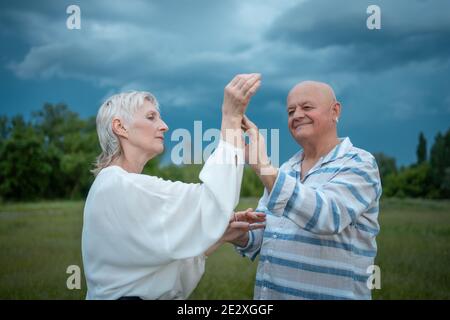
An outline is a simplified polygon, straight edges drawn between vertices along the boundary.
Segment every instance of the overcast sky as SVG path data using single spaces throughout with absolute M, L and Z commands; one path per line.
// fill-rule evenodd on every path
M 83 117 L 95 115 L 102 101 L 113 93 L 131 89 L 151 91 L 160 101 L 163 117 L 172 131 L 178 128 L 194 129 L 193 120 L 203 120 L 203 130 L 219 127 L 223 87 L 236 73 L 259 72 L 263 74 L 263 84 L 249 106 L 248 115 L 262 128 L 280 129 L 280 159 L 285 162 L 298 148 L 288 131 L 285 104 L 287 93 L 297 82 L 309 79 L 329 82 L 343 106 L 339 127 L 339 136 L 349 136 L 354 144 L 371 152 L 383 152 L 396 158 L 399 164 L 410 164 L 416 160 L 416 148 L 419 132 L 424 131 L 430 147 L 437 132 L 450 128 L 450 0 L 409 0 L 383 1 L 347 0 L 343 1 L 307 0 L 277 0 L 105 1 L 56 1 L 0 1 L 0 42 L 1 47 L 0 70 L 1 95 L 0 114 L 11 116 L 17 114 L 30 115 L 32 111 L 40 109 L 44 102 L 64 102 Z M 81 30 L 68 30 L 66 7 L 76 3 L 81 9 Z M 367 30 L 367 6 L 375 4 L 381 8 L 381 30 Z

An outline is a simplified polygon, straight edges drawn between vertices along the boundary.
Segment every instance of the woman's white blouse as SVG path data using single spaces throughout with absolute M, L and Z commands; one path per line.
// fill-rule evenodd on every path
M 215 151 L 207 160 L 199 176 L 202 183 L 194 184 L 168 181 L 149 175 L 129 173 L 117 166 L 111 166 L 101 170 L 90 189 L 85 205 L 82 238 L 82 250 L 84 269 L 87 282 L 87 299 L 115 299 L 125 296 L 138 296 L 144 299 L 186 299 L 198 283 L 204 271 L 205 258 L 203 253 L 221 237 L 238 202 L 243 170 L 243 151 L 221 140 Z

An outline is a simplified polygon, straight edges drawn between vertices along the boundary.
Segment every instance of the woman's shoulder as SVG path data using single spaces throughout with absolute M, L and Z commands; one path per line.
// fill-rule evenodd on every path
M 156 195 L 167 195 L 181 192 L 187 188 L 196 188 L 199 184 L 188 184 L 178 181 L 165 180 L 159 177 L 146 174 L 129 173 L 120 167 L 116 166 L 111 166 L 102 170 L 97 177 L 99 184 L 103 185 L 103 189 L 118 188 L 123 189 L 124 192 L 130 192 L 130 190 Z

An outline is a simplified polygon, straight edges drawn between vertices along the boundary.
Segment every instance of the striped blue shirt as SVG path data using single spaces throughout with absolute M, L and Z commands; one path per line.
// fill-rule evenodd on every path
M 245 248 L 235 247 L 239 252 L 253 260 L 259 254 L 254 295 L 254 299 L 371 299 L 371 291 L 367 283 L 370 274 L 367 267 L 373 265 L 377 250 L 375 238 L 379 231 L 378 217 L 381 186 L 378 168 L 374 157 L 368 152 L 353 146 L 349 138 L 342 138 L 340 143 L 325 156 L 320 159 L 301 181 L 301 160 L 304 152 L 299 152 L 281 166 L 273 188 L 269 195 L 266 189 L 256 209 L 266 213 L 266 228 L 250 231 L 248 244 Z

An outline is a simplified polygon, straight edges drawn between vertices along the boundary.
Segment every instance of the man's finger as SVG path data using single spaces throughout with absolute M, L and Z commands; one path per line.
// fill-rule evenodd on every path
M 266 218 L 264 217 L 258 217 L 254 216 L 252 217 L 248 217 L 246 221 L 250 223 L 266 222 Z
M 258 129 L 256 125 L 245 115 L 244 115 L 242 120 L 245 125 L 250 129 L 251 128 L 253 128 L 257 130 Z
M 266 218 L 266 214 L 264 213 L 250 212 L 248 215 L 253 219 L 264 219 Z
M 264 223 L 254 223 L 249 225 L 249 230 L 262 229 L 266 227 L 266 224 Z
M 241 127 L 245 132 L 250 129 L 251 129 L 251 124 L 255 125 L 250 121 L 249 121 L 248 117 L 245 115 L 244 114 L 242 119 L 241 126 Z M 255 126 L 254 126 L 255 128 L 257 127 Z

